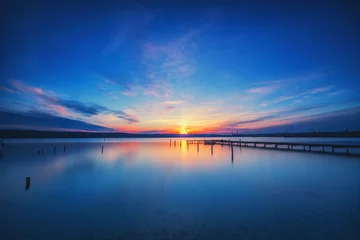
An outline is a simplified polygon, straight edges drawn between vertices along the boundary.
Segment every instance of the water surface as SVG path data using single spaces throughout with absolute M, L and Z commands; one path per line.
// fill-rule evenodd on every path
M 48 140 L 7 141 L 0 163 L 0 239 L 271 239 L 360 239 L 360 158 L 354 157 L 234 147 L 233 151 L 227 146 L 214 145 L 212 155 L 210 146 L 199 145 L 199 152 L 196 145 L 187 146 L 185 141 L 170 145 L 168 139 L 122 140 L 107 139 L 77 140 L 56 139 Z M 29 189 L 25 190 L 25 177 L 32 177 Z

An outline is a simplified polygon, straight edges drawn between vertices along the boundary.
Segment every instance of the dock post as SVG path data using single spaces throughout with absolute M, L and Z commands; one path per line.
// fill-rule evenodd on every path
M 311 152 L 311 146 L 309 144 L 309 152 Z
M 288 150 L 290 150 L 290 145 L 288 145 Z
M 30 182 L 31 178 L 30 177 L 26 177 L 26 181 L 25 190 L 29 190 L 30 186 Z
M 305 145 L 304 144 L 303 149 L 305 152 L 306 150 Z
M 213 156 L 213 144 L 211 144 L 211 156 Z
M 254 147 L 257 147 L 257 143 L 254 143 Z
M 324 146 L 323 144 L 322 148 L 323 154 L 325 151 Z
M 197 152 L 199 152 L 199 143 L 197 141 Z
M 176 140 L 174 140 L 174 145 L 176 148 Z
M 170 145 L 171 147 L 171 142 L 172 140 L 170 138 Z
M 278 147 L 278 145 L 276 143 L 275 146 L 276 150 Z
M 231 159 L 233 165 L 234 152 L 233 154 L 233 145 L 231 145 Z
M 293 145 L 289 146 L 291 147 L 291 150 L 293 150 Z
M 103 152 L 104 146 L 102 146 L 102 154 Z
M 38 150 L 37 152 L 38 156 L 40 154 L 40 150 Z
M 182 146 L 182 141 L 180 139 L 180 149 Z
M 241 148 L 241 139 L 239 139 L 239 145 Z

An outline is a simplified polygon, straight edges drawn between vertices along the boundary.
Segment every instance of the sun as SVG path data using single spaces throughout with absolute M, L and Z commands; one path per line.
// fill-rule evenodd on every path
M 181 131 L 180 129 L 180 134 L 188 134 L 188 130 L 186 128 L 182 127 Z

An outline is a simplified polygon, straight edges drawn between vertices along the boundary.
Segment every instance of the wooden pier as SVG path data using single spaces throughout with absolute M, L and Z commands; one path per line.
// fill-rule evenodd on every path
M 359 153 L 351 153 L 349 149 L 360 149 L 360 145 L 342 144 L 330 144 L 314 143 L 292 142 L 279 142 L 245 141 L 241 141 L 241 139 L 238 141 L 226 140 L 220 139 L 222 140 L 207 140 L 187 140 L 187 144 L 193 144 L 216 145 L 214 144 L 224 145 L 244 147 L 264 148 L 269 149 L 273 149 L 293 151 L 313 152 L 318 153 L 338 154 L 347 155 L 352 155 L 359 156 Z

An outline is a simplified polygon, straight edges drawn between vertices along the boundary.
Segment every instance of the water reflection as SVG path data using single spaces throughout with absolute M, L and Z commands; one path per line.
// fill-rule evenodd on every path
M 254 236 L 263 239 L 275 238 L 280 239 L 313 238 L 330 239 L 334 236 L 343 236 L 347 239 L 360 235 L 356 224 L 360 219 L 360 160 L 352 158 L 295 152 L 288 152 L 249 148 L 234 146 L 187 144 L 185 140 L 176 139 L 177 142 L 166 140 L 162 142 L 110 142 L 66 143 L 66 149 L 63 143 L 6 144 L 6 151 L 0 164 L 0 204 L 2 211 L 0 218 L 0 227 L 1 239 L 85 239 L 89 238 L 110 239 L 132 239 L 141 238 L 166 239 L 170 236 L 175 239 L 217 239 L 222 238 L 237 239 L 241 236 L 249 237 Z M 25 182 L 25 189 L 31 189 L 24 194 L 24 181 L 25 177 L 31 177 L 31 186 Z M 44 155 L 37 154 L 38 149 L 44 149 Z M 58 150 L 53 154 L 55 146 Z

